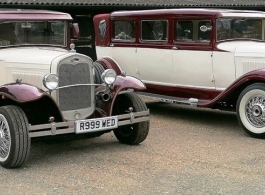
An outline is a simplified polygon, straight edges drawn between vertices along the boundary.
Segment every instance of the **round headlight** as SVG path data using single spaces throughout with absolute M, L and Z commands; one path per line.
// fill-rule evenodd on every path
M 58 75 L 54 74 L 48 74 L 44 76 L 43 80 L 43 84 L 47 89 L 52 90 L 56 89 L 58 86 L 58 82 L 59 80 Z
M 111 69 L 109 69 L 105 70 L 102 74 L 101 77 L 103 81 L 104 82 L 109 85 L 113 84 L 115 82 L 117 75 L 115 71 Z

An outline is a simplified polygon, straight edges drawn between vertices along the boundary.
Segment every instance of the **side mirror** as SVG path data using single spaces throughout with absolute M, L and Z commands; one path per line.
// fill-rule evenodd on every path
M 72 27 L 72 32 L 73 38 L 79 39 L 78 38 L 80 37 L 80 33 L 78 23 L 74 23 L 70 26 Z

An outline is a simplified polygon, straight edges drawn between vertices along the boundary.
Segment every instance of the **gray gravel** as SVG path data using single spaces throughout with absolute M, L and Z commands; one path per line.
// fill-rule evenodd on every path
M 265 194 L 265 170 L 264 166 L 265 158 L 265 140 L 252 138 L 245 134 L 238 124 L 235 113 L 204 109 L 198 109 L 190 107 L 160 103 L 149 99 L 145 99 L 151 112 L 151 123 L 150 134 L 144 142 L 137 146 L 130 146 L 119 144 L 112 133 L 106 134 L 98 138 L 74 141 L 49 143 L 37 142 L 32 143 L 31 156 L 23 167 L 18 169 L 8 169 L 0 168 L 0 194 L 41 194 L 62 195 L 69 194 L 73 195 L 92 194 L 136 195 L 193 194 Z

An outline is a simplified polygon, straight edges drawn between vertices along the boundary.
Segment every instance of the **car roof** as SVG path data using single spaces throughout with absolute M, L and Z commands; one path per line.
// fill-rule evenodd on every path
M 201 8 L 182 8 L 180 9 L 161 9 L 149 10 L 129 11 L 116 11 L 111 13 L 112 18 L 118 16 L 116 17 L 143 16 L 147 16 L 168 15 L 180 15 L 178 14 L 185 15 L 210 15 L 214 16 L 215 15 L 218 17 L 234 16 L 237 17 L 265 17 L 265 12 L 249 10 L 242 10 L 222 9 Z
M 55 20 L 53 19 L 60 20 L 72 20 L 72 17 L 67 13 L 52 11 L 42 10 L 38 10 L 20 9 L 0 9 L 0 20 L 42 20 Z

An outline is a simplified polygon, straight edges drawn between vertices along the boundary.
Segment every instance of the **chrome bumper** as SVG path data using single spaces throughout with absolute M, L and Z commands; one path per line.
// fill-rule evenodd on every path
M 32 137 L 37 137 L 53 135 L 67 134 L 71 133 L 75 133 L 75 121 L 70 121 L 68 122 L 62 122 L 54 123 L 56 122 L 46 124 L 36 125 L 29 125 L 29 136 Z M 150 120 L 149 114 L 149 110 L 145 111 L 139 112 L 132 112 L 128 114 L 118 115 L 118 127 L 120 126 L 132 124 Z M 88 133 L 104 131 L 109 131 L 107 130 L 98 130 L 94 131 L 92 130 Z

